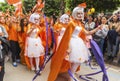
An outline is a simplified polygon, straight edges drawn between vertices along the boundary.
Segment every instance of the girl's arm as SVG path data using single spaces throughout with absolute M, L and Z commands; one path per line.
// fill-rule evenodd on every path
M 101 26 L 98 26 L 98 27 L 90 31 L 87 31 L 85 28 L 84 31 L 86 35 L 91 35 L 98 31 L 100 28 L 101 30 Z
M 30 35 L 35 28 L 34 26 L 29 25 L 28 28 L 27 35 L 30 36 Z

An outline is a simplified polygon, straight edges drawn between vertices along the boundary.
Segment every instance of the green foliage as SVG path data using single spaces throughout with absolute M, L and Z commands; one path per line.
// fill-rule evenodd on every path
M 15 7 L 6 3 L 0 3 L 0 11 L 1 11 L 5 12 L 7 8 L 8 9 L 12 12 L 13 11 L 14 11 L 15 8 L 13 8 Z
M 32 10 L 32 9 L 36 3 L 36 0 L 23 0 L 23 9 L 24 13 L 27 13 Z
M 60 15 L 60 13 L 64 13 L 65 9 L 66 11 L 68 10 L 72 11 L 74 7 L 75 7 L 79 4 L 85 2 L 86 2 L 87 6 L 86 10 L 87 9 L 93 7 L 94 7 L 96 12 L 100 12 L 102 11 L 107 12 L 111 12 L 116 9 L 118 8 L 116 7 L 120 7 L 120 0 L 45 0 L 45 8 L 43 9 L 46 15 L 50 16 L 51 15 L 54 13 L 56 13 L 56 15 Z M 23 2 L 23 9 L 24 13 L 31 11 L 35 4 L 36 4 L 36 0 L 22 0 Z M 10 5 L 9 5 L 6 3 L 0 3 L 0 10 L 5 11 L 8 7 L 11 11 L 14 10 L 14 7 Z
M 50 16 L 51 15 L 54 13 L 58 15 L 59 15 L 60 9 L 60 1 L 62 0 L 46 0 L 45 7 L 44 11 L 46 15 Z

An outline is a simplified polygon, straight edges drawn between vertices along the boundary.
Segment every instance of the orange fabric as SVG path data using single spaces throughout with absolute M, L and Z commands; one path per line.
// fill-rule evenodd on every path
M 28 69 L 30 70 L 31 69 L 30 60 L 29 62 L 29 57 L 25 56 L 25 61 Z M 40 66 L 42 66 L 44 62 L 44 56 L 40 56 Z M 35 65 L 35 58 L 33 61 L 34 67 Z
M 80 4 L 77 6 L 85 8 L 87 7 L 86 2 Z
M 51 62 L 51 66 L 50 73 L 48 79 L 48 81 L 55 81 L 55 79 L 56 79 L 58 74 L 60 71 L 63 61 L 65 55 L 64 55 L 68 47 L 68 44 L 71 36 L 74 29 L 74 27 L 72 23 L 71 22 L 68 26 L 67 31 L 66 31 L 64 36 L 62 40 L 60 41 L 62 41 L 59 46 L 58 49 L 52 58 Z
M 9 40 L 18 41 L 18 33 L 17 29 L 19 25 L 19 24 L 16 23 L 12 23 L 11 27 L 9 29 L 9 33 L 8 31 L 9 36 Z
M 39 13 L 40 11 L 40 14 L 43 7 L 44 9 L 45 3 L 40 0 L 37 0 L 37 4 L 34 6 L 32 10 L 33 12 L 38 9 L 39 11 L 40 9 Z
M 82 38 L 82 40 L 86 41 L 84 40 L 86 40 L 86 36 L 84 31 L 85 26 L 84 28 L 84 24 L 81 23 L 81 25 L 83 29 L 83 31 L 80 32 L 83 32 L 78 35 Z
M 7 4 L 14 4 L 20 1 L 21 0 L 5 0 L 9 3 Z
M 58 41 L 57 38 L 58 40 L 59 32 L 63 27 L 66 28 L 67 28 L 67 24 L 57 23 L 57 25 L 56 23 L 54 27 L 55 31 L 59 31 L 56 33 L 57 34 L 56 37 L 56 43 Z M 70 68 L 70 62 L 68 62 L 68 61 L 64 59 L 62 65 L 60 69 L 60 72 L 59 73 L 65 72 L 69 70 L 68 69 Z
M 26 64 L 25 61 L 24 53 L 25 51 L 25 41 L 27 36 L 26 32 L 27 34 L 27 29 L 29 28 L 25 27 L 24 28 L 24 32 L 21 32 L 21 28 L 18 34 L 18 40 L 21 50 L 20 54 L 21 62 L 22 64 Z
M 70 67 L 68 68 L 67 64 L 65 67 L 65 63 L 64 59 L 65 57 L 64 56 L 66 55 L 64 55 L 66 51 L 68 48 L 69 43 L 70 39 L 75 27 L 77 26 L 78 22 L 77 22 L 73 20 L 74 21 L 72 21 L 69 23 L 64 36 L 63 35 L 63 39 L 62 39 L 57 51 L 56 52 L 52 58 L 51 63 L 50 73 L 48 77 L 48 81 L 56 81 L 54 80 L 58 77 L 57 76 L 60 72 L 64 72 L 68 70 Z M 83 33 L 84 32 L 84 27 L 82 30 L 83 32 L 80 33 Z M 80 22 L 79 24 L 81 24 Z M 79 68 L 78 69 L 79 71 Z
M 67 72 L 70 67 L 71 63 L 70 65 L 70 62 L 64 59 L 61 67 L 59 73 Z
M 46 41 L 47 35 L 46 30 L 45 21 L 43 17 L 42 16 L 40 23 L 41 30 L 40 35 L 42 42 L 44 47 L 46 47 Z M 48 29 L 48 46 L 49 48 L 52 42 L 51 31 L 49 26 Z
M 44 17 L 41 17 L 40 21 L 40 25 L 41 27 L 45 27 L 45 21 Z
M 59 23 L 61 22 L 57 22 L 54 26 L 54 30 L 57 31 L 59 31 L 62 27 L 63 26 Z
M 56 41 L 57 44 L 58 42 L 59 31 L 64 27 L 65 28 L 67 28 L 67 24 L 63 24 L 59 22 L 57 22 L 54 26 L 55 35 Z
M 22 2 L 21 1 L 13 5 L 15 8 L 15 16 L 19 16 L 23 14 L 22 11 Z

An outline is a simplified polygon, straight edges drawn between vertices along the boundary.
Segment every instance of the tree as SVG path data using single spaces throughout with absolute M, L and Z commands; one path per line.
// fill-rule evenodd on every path
M 15 8 L 13 8 L 15 7 L 6 3 L 0 3 L 0 11 L 1 11 L 5 12 L 7 8 L 8 9 L 12 12 L 13 11 L 14 11 Z
M 27 13 L 32 10 L 32 9 L 36 3 L 36 0 L 23 0 L 23 7 L 24 13 Z
M 43 9 L 46 15 L 50 16 L 51 15 L 54 13 L 56 13 L 56 15 L 58 15 L 62 14 L 67 10 L 68 10 L 72 11 L 74 7 L 75 7 L 79 4 L 85 2 L 86 2 L 87 6 L 86 10 L 87 9 L 88 9 L 92 7 L 94 7 L 96 11 L 96 12 L 100 12 L 102 11 L 107 12 L 111 12 L 115 10 L 116 9 L 118 8 L 116 7 L 120 7 L 120 0 L 45 0 L 45 8 Z M 36 0 L 22 0 L 23 2 L 23 8 L 24 12 L 28 12 L 32 10 L 33 6 L 36 4 Z M 10 8 L 11 6 L 6 3 L 3 4 L 2 2 L 2 7 L 0 7 L 0 11 L 1 10 L 5 11 L 6 8 Z M 14 9 L 13 6 L 12 9 Z

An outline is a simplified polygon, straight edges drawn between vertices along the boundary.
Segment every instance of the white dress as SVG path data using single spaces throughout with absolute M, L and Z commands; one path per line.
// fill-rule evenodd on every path
M 37 35 L 37 34 L 39 30 L 40 29 L 34 29 L 31 34 L 27 39 L 28 44 L 27 47 L 27 56 L 30 57 L 38 57 L 43 55 L 44 53 L 44 48 L 42 44 L 41 38 L 38 36 Z
M 76 26 L 74 31 L 73 32 L 72 36 L 70 40 L 69 47 L 71 51 L 69 55 L 69 58 L 70 62 L 75 63 L 83 63 L 89 60 L 90 54 L 90 53 L 88 49 L 82 39 L 78 36 L 79 34 L 82 30 L 82 28 L 78 26 Z

